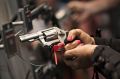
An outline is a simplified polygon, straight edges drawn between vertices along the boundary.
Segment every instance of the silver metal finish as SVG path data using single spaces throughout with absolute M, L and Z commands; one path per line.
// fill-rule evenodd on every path
M 20 36 L 19 37 L 22 42 L 31 40 L 32 39 L 39 39 L 39 40 L 41 43 L 41 45 L 50 45 L 60 42 L 64 42 L 64 41 L 66 37 L 66 31 L 63 30 L 56 27 L 52 27 L 50 28 L 36 32 L 37 33 L 28 34 Z

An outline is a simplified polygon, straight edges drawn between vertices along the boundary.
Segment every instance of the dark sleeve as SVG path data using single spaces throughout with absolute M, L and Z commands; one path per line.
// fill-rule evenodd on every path
M 110 39 L 106 39 L 95 37 L 94 36 L 95 42 L 97 45 L 104 45 L 109 46 L 113 49 L 119 52 L 120 52 L 120 39 L 116 39 L 112 38 Z
M 97 47 L 94 52 L 92 58 L 93 65 L 96 69 L 98 71 L 108 79 L 120 79 L 120 54 L 114 50 L 107 46 L 105 46 L 101 45 Z

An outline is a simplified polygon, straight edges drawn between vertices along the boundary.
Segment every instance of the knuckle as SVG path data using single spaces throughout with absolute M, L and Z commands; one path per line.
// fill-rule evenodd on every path
M 65 50 L 67 50 L 71 49 L 71 47 L 68 43 L 65 47 Z
M 72 34 L 76 32 L 76 30 L 74 29 L 72 30 L 68 33 Z

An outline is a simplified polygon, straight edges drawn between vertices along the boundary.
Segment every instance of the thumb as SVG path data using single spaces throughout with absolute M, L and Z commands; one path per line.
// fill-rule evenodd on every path
M 74 49 L 68 50 L 64 53 L 64 56 L 67 57 L 72 57 L 76 56 L 76 52 L 75 54 L 76 50 L 74 47 Z
M 67 39 L 68 41 L 72 41 L 75 37 L 80 35 L 81 33 L 80 29 L 75 29 L 70 31 L 69 31 Z

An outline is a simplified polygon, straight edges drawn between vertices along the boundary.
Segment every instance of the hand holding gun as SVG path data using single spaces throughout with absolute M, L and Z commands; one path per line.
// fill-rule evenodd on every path
M 36 32 L 37 33 L 28 34 L 20 36 L 19 37 L 21 42 L 23 42 L 27 41 L 36 40 L 36 39 L 40 41 L 40 45 L 44 47 L 48 46 L 49 48 L 50 46 L 51 51 L 48 51 L 53 53 L 54 51 L 54 59 L 56 66 L 58 63 L 58 58 L 56 52 L 59 50 L 59 51 L 63 51 L 64 50 L 60 50 L 58 49 L 64 48 L 60 45 L 56 45 L 59 43 L 65 43 L 66 44 L 74 41 L 74 40 L 72 41 L 67 41 L 67 38 L 66 40 L 68 33 L 68 32 L 63 30 L 56 27 L 52 27 L 50 28 Z M 76 37 L 75 40 L 81 40 L 80 39 Z

